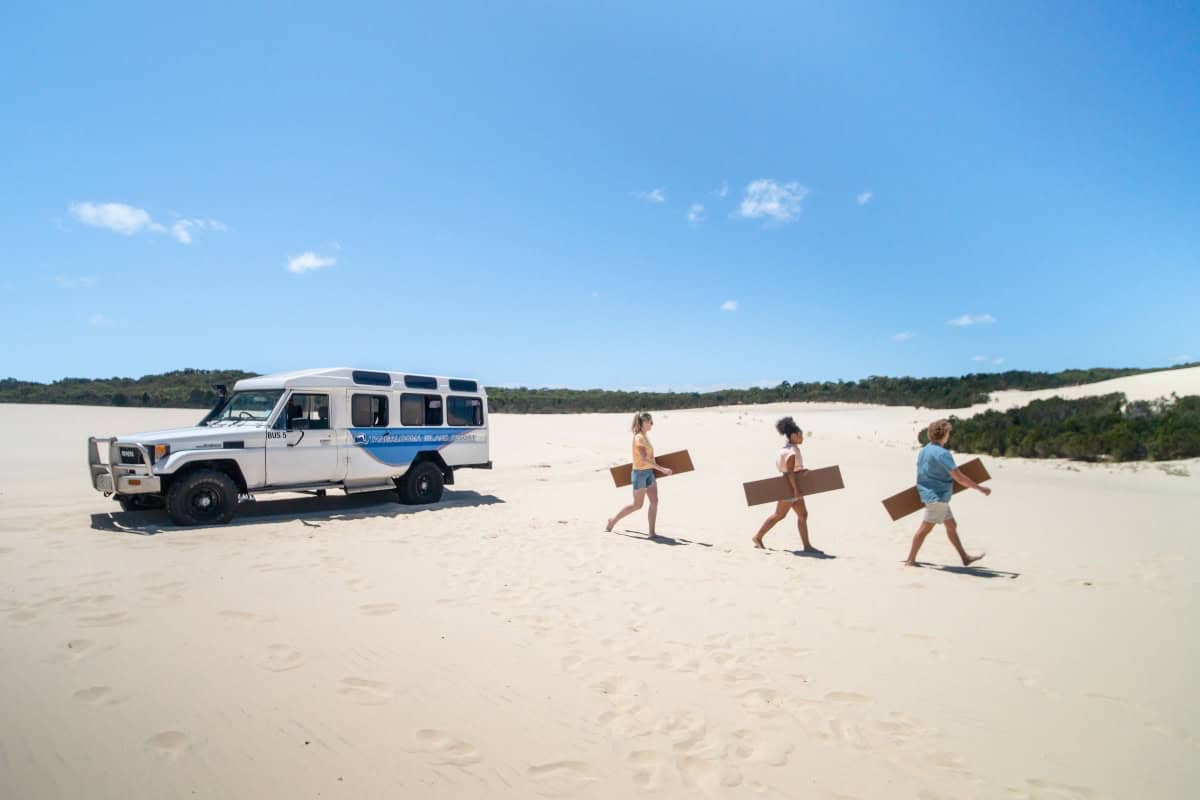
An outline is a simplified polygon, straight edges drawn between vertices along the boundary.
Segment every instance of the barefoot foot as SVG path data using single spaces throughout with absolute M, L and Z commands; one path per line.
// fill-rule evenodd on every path
M 823 551 L 810 545 L 805 547 L 804 547 L 802 552 L 807 553 L 819 555 L 825 555 L 824 551 Z
M 919 567 L 920 565 L 919 563 L 913 560 L 908 560 L 903 562 L 905 566 L 914 567 Z
M 987 553 L 982 553 L 973 556 L 969 555 L 963 559 L 963 565 L 968 566 L 982 559 Z
M 765 549 L 762 539 L 756 536 L 752 540 L 753 544 L 756 549 Z
M 614 519 L 611 518 L 607 520 L 606 532 L 611 532 L 613 528 L 615 523 Z

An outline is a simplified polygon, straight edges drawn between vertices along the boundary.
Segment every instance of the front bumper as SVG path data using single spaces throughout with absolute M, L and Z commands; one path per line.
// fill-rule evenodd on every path
M 88 458 L 90 478 L 94 489 L 108 496 L 115 493 L 124 495 L 154 493 L 161 493 L 161 478 L 150 473 L 150 455 L 142 445 L 124 442 L 123 447 L 136 447 L 142 454 L 142 464 L 119 464 L 113 457 L 117 450 L 115 445 L 116 437 L 88 437 Z M 100 443 L 104 443 L 108 454 L 107 463 L 100 458 Z

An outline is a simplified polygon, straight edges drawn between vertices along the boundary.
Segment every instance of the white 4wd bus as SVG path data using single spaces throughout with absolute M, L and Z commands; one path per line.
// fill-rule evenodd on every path
M 438 502 L 445 484 L 453 484 L 456 468 L 490 468 L 487 396 L 476 380 L 338 368 L 285 373 L 240 380 L 195 427 L 111 437 L 89 437 L 88 456 L 92 487 L 117 500 L 125 510 L 164 507 L 175 522 L 182 525 L 225 523 L 233 519 L 239 499 L 261 493 L 282 491 L 322 493 L 332 487 L 349 493 L 396 489 L 403 502 L 417 504 Z

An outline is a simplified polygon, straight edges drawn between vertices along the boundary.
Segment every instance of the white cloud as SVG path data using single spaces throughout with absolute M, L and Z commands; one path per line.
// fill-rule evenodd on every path
M 171 225 L 170 234 L 178 241 L 184 244 L 192 244 L 192 231 L 224 231 L 228 228 L 222 223 L 213 219 L 185 219 L 178 220 Z
M 737 311 L 738 307 L 738 302 L 735 300 L 727 300 L 720 306 L 720 310 L 727 312 L 733 312 Z
M 738 216 L 752 219 L 766 217 L 780 223 L 790 222 L 800 215 L 803 198 L 808 194 L 808 189 L 793 181 L 781 184 L 771 179 L 759 179 L 748 184 L 738 210 Z
M 287 264 L 287 269 L 291 272 L 299 274 L 305 272 L 332 266 L 336 264 L 336 258 L 317 255 L 311 251 L 307 251 L 299 255 L 290 258 Z
M 860 193 L 856 197 L 857 205 L 863 206 L 870 202 L 873 197 L 873 192 L 868 190 Z
M 972 361 L 979 362 L 983 362 L 989 360 L 989 357 L 984 355 L 976 355 L 972 357 Z
M 68 289 L 83 289 L 90 288 L 96 285 L 97 279 L 91 276 L 84 276 L 76 277 L 60 275 L 54 278 L 55 283 L 61 288 Z
M 89 325 L 96 327 L 112 327 L 116 325 L 115 321 L 101 313 L 93 313 L 88 319 Z
M 72 216 L 87 225 L 104 228 L 128 236 L 143 232 L 168 233 L 177 241 L 183 244 L 191 244 L 193 231 L 224 231 L 228 228 L 220 221 L 209 218 L 183 218 L 172 223 L 169 228 L 155 221 L 146 210 L 121 203 L 100 203 L 84 202 L 71 205 L 68 210 Z
M 634 196 L 652 203 L 660 204 L 666 202 L 665 191 L 665 187 L 660 187 L 647 191 L 640 191 L 632 193 Z
M 974 355 L 971 359 L 976 362 L 990 362 L 991 364 L 998 365 L 1005 363 L 1006 358 L 1002 356 Z
M 959 317 L 954 319 L 948 320 L 946 324 L 953 326 L 968 326 L 978 324 L 990 324 L 996 322 L 995 318 L 988 314 L 964 314 Z
M 124 235 L 131 236 L 144 230 L 161 231 L 163 227 L 154 223 L 148 211 L 121 203 L 100 203 L 84 202 L 71 205 L 68 212 L 81 222 L 87 225 L 105 228 Z
M 1004 356 L 993 357 L 992 362 L 993 364 L 998 365 L 1005 363 L 1006 359 Z
M 686 216 L 688 221 L 693 224 L 703 221 L 705 218 L 705 209 L 702 203 L 693 203 L 689 208 Z
M 723 180 L 720 188 L 714 191 L 714 194 L 720 198 L 724 198 L 728 195 L 729 189 L 728 182 Z
M 891 337 L 892 340 L 898 342 L 903 342 L 911 340 L 916 335 L 912 332 L 908 331 L 903 331 L 895 334 Z

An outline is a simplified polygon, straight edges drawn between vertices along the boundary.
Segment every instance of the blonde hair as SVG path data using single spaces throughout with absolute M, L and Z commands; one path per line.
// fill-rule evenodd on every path
M 651 422 L 652 418 L 651 414 L 647 412 L 636 412 L 632 424 L 632 432 L 636 434 L 643 432 L 643 427 L 646 422 Z
M 928 437 L 930 442 L 937 443 L 941 441 L 950 431 L 952 427 L 948 419 L 939 419 L 929 424 L 927 431 Z

